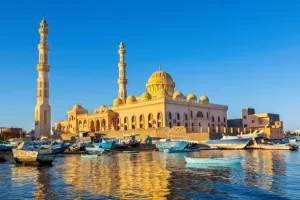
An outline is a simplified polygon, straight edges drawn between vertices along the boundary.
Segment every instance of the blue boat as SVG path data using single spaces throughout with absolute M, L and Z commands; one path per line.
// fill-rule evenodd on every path
M 160 140 L 156 142 L 156 149 L 157 147 L 160 151 L 164 151 L 166 149 L 178 150 L 182 150 L 188 146 L 189 144 L 189 142 L 177 140 L 173 140 L 173 141 L 169 139 L 167 140 Z
M 94 146 L 100 146 L 101 148 L 108 149 L 112 149 L 112 148 L 116 142 L 116 140 L 102 140 L 102 142 L 97 143 L 93 143 Z
M 224 149 L 241 149 L 245 148 L 247 144 L 251 141 L 251 138 L 230 138 L 230 139 L 213 140 L 209 140 L 205 143 L 211 148 Z
M 15 147 L 13 145 L 7 144 L 0 144 L 0 151 L 10 151 Z

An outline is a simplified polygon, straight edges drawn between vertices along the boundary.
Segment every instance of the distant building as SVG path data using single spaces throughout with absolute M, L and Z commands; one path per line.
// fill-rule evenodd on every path
M 255 130 L 256 129 L 265 129 L 265 134 L 267 138 L 272 139 L 281 139 L 283 136 L 283 124 L 281 120 L 280 122 L 280 118 L 279 114 L 265 113 L 261 113 L 257 114 L 255 113 L 255 109 L 251 108 L 243 108 L 242 111 L 242 118 L 236 119 L 229 119 L 228 122 L 228 127 L 251 129 Z
M 22 128 L 12 128 L 0 127 L 0 134 L 3 140 L 4 139 L 19 138 L 21 137 L 23 129 L 22 131 Z
M 296 133 L 300 134 L 300 129 L 296 130 L 293 132 Z

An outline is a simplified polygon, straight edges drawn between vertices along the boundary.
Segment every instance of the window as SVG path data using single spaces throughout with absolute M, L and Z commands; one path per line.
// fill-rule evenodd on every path
M 209 113 L 207 111 L 207 118 L 209 118 Z
M 247 124 L 244 124 L 244 128 L 247 128 Z
M 44 124 L 47 124 L 47 110 L 44 110 Z
M 212 118 L 212 122 L 216 121 L 215 120 L 213 115 Z
M 226 123 L 226 117 L 224 117 L 224 123 Z
M 190 114 L 191 112 L 190 116 L 191 114 L 191 118 L 193 118 L 193 112 L 191 110 Z
M 199 123 L 199 127 L 201 127 L 201 123 Z
M 185 114 L 185 120 L 188 120 L 188 116 L 189 115 Z
M 188 123 L 185 123 L 185 127 L 187 128 L 188 127 Z
M 172 119 L 172 115 L 170 111 L 169 115 L 169 119 Z
M 247 119 L 247 116 L 243 116 L 243 119 Z
M 252 123 L 255 123 L 255 120 L 252 120 Z
M 203 113 L 200 111 L 198 111 L 197 114 L 197 118 L 203 118 Z
M 180 120 L 180 115 L 181 114 L 177 113 L 177 120 Z
M 177 126 L 180 126 L 180 122 L 177 122 Z
M 218 115 L 218 122 L 220 122 L 220 117 Z

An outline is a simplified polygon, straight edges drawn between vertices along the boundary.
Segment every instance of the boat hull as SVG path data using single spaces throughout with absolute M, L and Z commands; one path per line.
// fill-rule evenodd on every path
M 15 146 L 12 145 L 0 144 L 0 151 L 11 151 Z
M 45 149 L 45 150 L 43 149 L 39 150 L 39 153 L 45 155 L 49 154 L 53 154 L 55 155 L 64 153 L 65 151 L 69 146 L 67 145 L 59 148 L 51 149 Z
M 245 148 L 248 143 L 249 143 L 251 139 L 249 138 L 237 138 L 239 139 L 235 139 L 217 140 L 210 140 L 206 142 L 206 146 L 207 145 L 212 148 L 225 149 L 241 149 Z
M 157 141 L 156 144 L 156 146 L 159 150 L 164 151 L 166 149 L 178 150 L 182 150 L 188 146 L 189 144 L 188 142 L 184 141 Z
M 85 150 L 90 153 L 97 153 L 101 154 L 106 150 L 104 148 L 98 147 L 86 147 Z
M 192 164 L 234 164 L 241 163 L 243 161 L 243 157 L 231 158 L 197 158 L 185 157 L 186 162 Z
M 43 155 L 38 153 L 40 152 L 34 151 L 27 151 L 25 150 L 13 149 L 13 156 L 16 162 L 16 163 L 21 164 L 51 164 L 55 158 L 53 155 Z
M 283 145 L 278 144 L 280 145 L 260 145 L 261 149 L 266 150 L 298 150 L 298 147 L 295 145 L 287 145 L 281 144 Z

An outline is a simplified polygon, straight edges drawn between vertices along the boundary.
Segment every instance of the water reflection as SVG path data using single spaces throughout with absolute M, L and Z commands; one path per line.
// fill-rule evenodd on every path
M 184 199 L 217 198 L 223 199 L 230 198 L 269 198 L 281 198 L 290 197 L 295 193 L 300 194 L 295 186 L 300 184 L 300 177 L 295 176 L 293 181 L 294 185 L 290 184 L 290 180 L 286 178 L 298 173 L 297 171 L 287 170 L 287 165 L 291 169 L 300 164 L 300 153 L 281 151 L 256 151 L 207 151 L 179 154 L 181 153 L 167 154 L 160 152 L 143 152 L 136 154 L 113 153 L 100 156 L 96 159 L 83 159 L 78 155 L 61 156 L 57 157 L 52 167 L 27 167 L 6 163 L 0 165 L 0 191 L 5 191 L 4 195 L 16 199 L 34 198 L 39 199 L 103 199 L 107 198 L 126 199 L 135 199 L 139 198 L 150 199 Z M 243 163 L 238 165 L 213 165 L 215 166 L 186 164 L 184 158 L 188 155 L 194 157 L 244 157 Z

